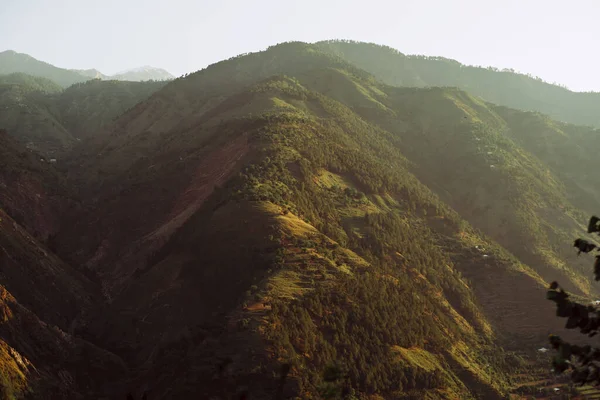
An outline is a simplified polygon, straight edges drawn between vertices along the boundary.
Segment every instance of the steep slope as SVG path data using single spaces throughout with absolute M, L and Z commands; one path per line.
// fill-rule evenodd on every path
M 63 165 L 70 175 L 67 185 L 53 165 L 0 133 L 0 269 L 5 323 L 0 326 L 0 361 L 12 394 L 34 390 L 31 398 L 123 396 L 125 389 L 154 398 L 229 397 L 245 387 L 255 398 L 269 398 L 279 391 L 284 397 L 317 398 L 328 386 L 321 375 L 333 362 L 347 370 L 347 384 L 358 398 L 496 399 L 509 392 L 509 373 L 519 361 L 503 349 L 520 350 L 543 344 L 550 332 L 569 337 L 544 296 L 544 283 L 557 278 L 571 291 L 594 297 L 598 291 L 569 246 L 599 194 L 583 189 L 586 179 L 569 160 L 579 156 L 587 168 L 594 168 L 593 146 L 583 149 L 581 143 L 596 131 L 554 122 L 545 117 L 489 104 L 460 90 L 445 88 L 394 88 L 319 46 L 288 42 L 259 53 L 233 58 L 169 83 L 86 82 L 60 92 L 48 81 L 14 74 L 6 91 L 37 105 L 51 98 L 47 110 L 73 139 L 82 137 Z M 279 377 L 283 365 L 291 365 L 287 381 L 282 386 Z M 80 188 L 81 206 L 67 187 Z
M 186 79 L 178 78 L 153 95 L 147 102 L 141 103 L 118 119 L 116 123 L 106 129 L 104 135 L 97 135 L 91 142 L 82 144 L 73 153 L 84 166 L 94 164 L 86 174 L 101 170 L 109 173 L 125 171 L 143 155 L 163 150 L 157 144 L 165 133 L 178 131 L 184 134 L 196 129 L 203 114 L 216 106 L 225 99 L 241 89 L 273 75 L 284 73 L 292 75 L 310 68 L 341 67 L 363 76 L 367 74 L 335 56 L 320 51 L 315 47 L 299 41 L 270 47 L 267 51 L 236 57 L 223 61 L 190 75 Z M 94 156 L 99 153 L 105 154 L 99 160 Z M 110 179 L 120 179 L 118 172 Z
M 92 134 L 141 101 L 145 100 L 154 92 L 165 85 L 161 82 L 125 82 L 92 80 L 84 83 L 76 84 L 64 90 L 49 80 L 22 74 L 0 75 L 0 126 L 29 147 L 48 157 L 60 157 L 81 138 Z
M 0 52 L 0 75 L 16 73 L 22 73 L 34 76 L 46 78 L 51 80 L 63 87 L 67 87 L 75 83 L 81 82 L 91 79 L 75 71 L 59 68 L 45 62 L 36 59 L 26 54 L 18 53 L 11 50 Z
M 109 346 L 139 368 L 133 383 L 158 397 L 185 398 L 202 390 L 205 395 L 230 395 L 245 384 L 257 398 L 277 390 L 276 375 L 281 362 L 294 365 L 284 392 L 306 398 L 315 396 L 323 382 L 318 373 L 335 359 L 350 368 L 350 385 L 363 396 L 370 394 L 440 398 L 495 398 L 507 391 L 506 358 L 496 345 L 500 339 L 516 347 L 540 344 L 551 330 L 563 332 L 543 294 L 543 280 L 566 273 L 576 289 L 593 292 L 576 269 L 566 269 L 567 256 L 554 248 L 561 236 L 578 227 L 572 215 L 559 180 L 540 165 L 540 161 L 505 136 L 506 122 L 481 102 L 457 90 L 394 89 L 380 84 L 362 71 L 307 44 L 291 43 L 217 64 L 184 79 L 175 80 L 119 118 L 106 132 L 82 143 L 72 165 L 82 165 L 79 184 L 88 184 L 83 194 L 90 199 L 89 209 L 75 216 L 58 238 L 58 249 L 100 274 L 114 307 L 132 318 L 133 327 L 98 327 Z M 477 151 L 479 140 L 500 154 L 498 172 L 489 166 L 487 150 Z M 506 184 L 511 195 L 495 200 L 495 187 Z M 481 210 L 491 206 L 494 224 L 488 223 Z M 459 181 L 476 178 L 473 193 Z M 547 228 L 558 220 L 562 225 L 556 235 Z M 499 241 L 530 267 L 492 241 Z M 514 312 L 527 303 L 530 314 Z M 454 176 L 448 173 L 448 164 L 457 166 Z M 534 242 L 523 249 L 523 238 Z M 445 201 L 467 218 L 466 222 Z
M 596 129 L 557 122 L 542 114 L 531 112 L 520 112 L 504 107 L 492 106 L 492 109 L 506 121 L 508 129 L 504 131 L 512 140 L 536 156 L 547 165 L 550 170 L 564 182 L 567 194 L 571 202 L 584 210 L 588 215 L 595 213 L 600 200 L 600 194 L 595 188 L 599 187 L 600 182 L 593 172 L 600 166 L 597 156 L 599 148 L 596 142 L 600 132 Z
M 82 143 L 75 151 L 70 165 L 77 166 L 82 181 L 78 185 L 87 187 L 88 195 L 101 204 L 102 212 L 117 218 L 99 218 L 98 223 L 105 226 L 90 234 L 93 238 L 76 233 L 72 239 L 78 242 L 77 247 L 84 256 L 82 262 L 88 261 L 95 252 L 103 258 L 122 250 L 115 248 L 109 252 L 100 243 L 106 238 L 115 243 L 131 243 L 140 238 L 140 232 L 148 233 L 160 226 L 160 219 L 171 210 L 180 191 L 185 190 L 187 182 L 196 174 L 200 177 L 205 174 L 204 167 L 210 170 L 207 181 L 212 185 L 222 184 L 233 169 L 222 163 L 213 171 L 209 154 L 225 153 L 221 157 L 231 157 L 225 145 L 231 136 L 247 128 L 247 121 L 235 119 L 236 112 L 229 112 L 239 103 L 242 115 L 264 112 L 264 107 L 271 107 L 270 101 L 249 102 L 242 95 L 224 100 L 246 87 L 272 75 L 282 73 L 298 74 L 313 68 L 338 67 L 366 77 L 365 73 L 340 60 L 303 43 L 291 43 L 272 47 L 265 52 L 234 58 L 217 64 L 182 79 L 177 79 L 125 114 L 104 132 Z M 232 160 L 236 160 L 244 155 L 243 137 L 230 144 L 234 149 Z M 74 231 L 85 232 L 88 221 L 74 216 Z M 164 188 L 160 197 L 151 196 L 158 186 Z M 146 200 L 144 206 L 121 206 Z M 141 217 L 152 210 L 152 218 Z M 204 157 L 206 164 L 197 165 Z
M 345 41 L 326 41 L 317 43 L 320 48 L 326 51 L 330 51 L 372 74 L 383 82 L 396 86 L 413 86 L 417 87 L 448 86 L 458 87 L 470 93 L 496 104 L 518 109 L 541 112 L 559 120 L 576 124 L 600 127 L 600 118 L 597 113 L 600 103 L 600 93 L 578 93 L 559 86 L 547 83 L 538 78 L 508 70 L 501 70 L 463 65 L 457 61 L 441 57 L 407 56 L 392 48 L 369 43 Z
M 47 322 L 61 327 L 66 330 L 80 314 L 84 315 L 89 312 L 95 292 L 93 284 L 85 277 L 60 261 L 57 257 L 39 243 L 4 212 L 0 210 L 2 221 L 2 237 L 0 241 L 0 250 L 2 285 L 12 294 L 18 298 L 23 305 Z
M 399 135 L 402 144 L 408 146 L 406 154 L 414 162 L 416 175 L 465 218 L 540 273 L 546 280 L 569 279 L 573 285 L 568 289 L 587 294 L 596 292 L 585 272 L 587 267 L 569 251 L 570 238 L 582 230 L 585 216 L 569 202 L 563 182 L 556 176 L 534 155 L 520 148 L 503 134 L 507 128 L 505 122 L 478 100 L 460 91 L 434 88 L 427 90 L 398 89 L 390 92 L 390 104 L 396 114 L 382 125 Z
M 118 383 L 127 372 L 125 364 L 117 357 L 80 338 L 79 333 L 85 326 L 85 319 L 89 318 L 94 287 L 87 279 L 63 263 L 47 249 L 41 245 L 4 212 L 0 209 L 0 306 L 2 318 L 0 324 L 0 388 L 3 398 L 87 398 L 104 393 L 104 385 Z
M 410 200 L 422 207 L 444 210 L 442 205 L 402 168 L 402 156 L 395 156 L 397 172 L 387 175 L 377 162 L 375 148 L 362 157 L 355 150 L 379 138 L 378 131 L 359 121 L 348 109 L 317 94 L 308 92 L 291 79 L 274 79 L 229 99 L 208 117 L 217 122 L 227 113 L 239 115 L 240 121 L 219 123 L 220 140 L 227 142 L 196 161 L 199 175 L 191 178 L 187 192 L 210 193 L 213 185 L 210 176 L 204 163 L 223 151 L 233 160 L 257 160 L 238 177 L 209 196 L 180 196 L 166 222 L 144 237 L 137 254 L 128 252 L 112 276 L 122 286 L 113 288 L 113 303 L 129 314 L 140 316 L 138 335 L 130 334 L 128 341 L 139 345 L 138 363 L 144 360 L 148 372 L 141 377 L 156 395 L 185 399 L 191 387 L 202 388 L 205 396 L 233 394 L 237 385 L 248 384 L 254 396 L 261 397 L 276 390 L 276 381 L 268 377 L 277 364 L 275 360 L 294 362 L 292 385 L 285 390 L 305 398 L 315 394 L 320 383 L 319 371 L 338 356 L 345 365 L 361 365 L 352 372 L 352 385 L 361 393 L 429 393 L 436 398 L 470 398 L 477 388 L 496 398 L 505 386 L 496 371 L 494 380 L 479 360 L 492 358 L 491 331 L 468 289 L 446 259 L 423 257 L 433 251 L 426 226 L 410 216 Z M 348 168 L 345 175 L 356 176 L 358 186 L 375 173 L 384 180 L 381 190 L 394 193 L 386 196 L 368 188 L 369 199 L 313 183 L 330 162 Z M 189 220 L 160 252 L 140 264 L 139 251 L 166 240 L 184 216 Z M 221 357 L 232 356 L 235 377 L 213 379 L 205 370 L 213 368 Z M 261 311 L 263 302 L 269 302 L 267 315 L 238 308 L 241 301 L 256 302 L 257 294 L 261 299 L 255 306 Z M 159 384 L 152 384 L 157 367 L 172 364 L 179 358 L 181 366 L 170 374 L 160 373 Z M 411 354 L 421 354 L 437 367 L 421 371 L 418 363 L 412 364 Z M 321 110 L 322 118 L 296 110 L 286 111 L 285 103 Z M 243 159 L 230 150 L 237 140 L 249 147 Z M 230 318 L 229 328 L 215 335 L 202 327 L 223 324 Z M 247 114 L 248 106 L 257 111 L 262 107 L 262 116 L 253 117 Z M 104 269 L 114 263 L 95 258 L 99 268 Z M 387 239 L 378 239 L 388 226 L 394 233 Z M 357 238 L 353 224 L 367 224 Z M 241 243 L 239 251 L 231 252 L 227 243 Z M 300 167 L 296 178 L 285 165 Z M 434 378 L 435 370 L 446 371 L 442 377 Z M 335 317 L 327 318 L 323 310 L 328 308 Z M 380 218 L 365 215 L 368 211 L 381 214 Z M 121 331 L 112 333 L 116 339 L 125 337 Z M 374 345 L 358 346 L 369 338 Z M 401 313 L 408 303 L 414 311 Z M 154 211 L 153 219 L 166 214 Z M 112 240 L 104 249 L 116 246 Z M 373 371 L 366 377 L 359 371 Z M 335 143 L 344 144 L 334 152 Z M 135 278 L 124 281 L 123 274 Z M 164 166 L 155 173 L 166 173 Z M 345 247 L 355 248 L 362 256 Z M 328 331 L 339 332 L 335 338 Z
M 59 231 L 61 222 L 65 214 L 71 212 L 77 205 L 72 192 L 67 188 L 63 178 L 56 171 L 53 165 L 45 161 L 35 152 L 25 149 L 5 131 L 0 129 L 0 157 L 3 161 L 0 165 L 0 206 L 33 235 L 42 241 L 46 241 Z
M 133 289 L 124 290 L 124 297 L 152 296 L 153 302 L 139 297 L 138 307 L 152 306 L 146 311 L 137 311 L 148 317 L 145 322 L 155 325 L 167 320 L 168 329 L 190 329 L 176 326 L 184 317 L 173 316 L 173 309 L 185 314 L 185 305 L 175 300 L 183 291 L 185 301 L 195 305 L 193 315 L 201 319 L 205 313 L 197 304 L 204 304 L 211 310 L 210 289 L 219 283 L 216 299 L 231 298 L 220 277 L 234 275 L 243 280 L 242 274 L 228 270 L 245 265 L 246 274 L 256 272 L 256 261 L 243 261 L 219 247 L 226 243 L 248 243 L 248 234 L 274 238 L 280 244 L 270 276 L 256 278 L 257 283 L 245 296 L 247 308 L 232 316 L 230 332 L 210 341 L 210 332 L 202 331 L 169 347 L 174 353 L 172 361 L 193 353 L 186 367 L 165 379 L 164 386 L 181 374 L 189 374 L 183 382 L 198 384 L 203 365 L 227 356 L 233 359 L 230 375 L 212 383 L 201 380 L 206 388 L 226 382 L 249 385 L 253 394 L 275 385 L 258 378 L 270 368 L 249 372 L 245 354 L 235 343 L 247 343 L 238 329 L 247 325 L 252 332 L 268 332 L 274 327 L 283 326 L 265 335 L 274 342 L 272 351 L 281 358 L 291 357 L 298 365 L 296 385 L 310 393 L 318 383 L 318 377 L 309 375 L 325 363 L 313 354 L 324 354 L 325 362 L 334 353 L 348 365 L 360 366 L 353 376 L 355 388 L 389 394 L 407 372 L 395 371 L 396 380 L 386 381 L 387 359 L 381 348 L 365 345 L 385 340 L 373 333 L 357 346 L 353 342 L 362 332 L 350 326 L 364 324 L 372 332 L 378 324 L 365 315 L 347 316 L 341 304 L 359 304 L 354 313 L 372 304 L 379 314 L 395 301 L 404 306 L 391 306 L 397 313 L 412 301 L 384 288 L 381 281 L 370 279 L 359 266 L 367 266 L 400 285 L 414 285 L 407 277 L 413 272 L 425 281 L 411 290 L 433 297 L 427 286 L 450 302 L 460 316 L 484 331 L 486 324 L 476 317 L 481 313 L 469 303 L 469 294 L 462 293 L 445 271 L 459 270 L 473 279 L 470 284 L 484 301 L 486 314 L 501 332 L 521 346 L 527 343 L 540 343 L 551 329 L 561 329 L 544 300 L 537 275 L 473 231 L 402 170 L 403 158 L 389 150 L 389 143 L 339 104 L 324 101 L 330 108 L 318 114 L 324 119 L 314 126 L 311 116 L 298 110 L 319 110 L 312 101 L 323 98 L 285 80 L 271 82 L 258 90 L 266 97 L 241 95 L 227 104 L 264 104 L 267 98 L 280 113 L 266 116 L 268 124 L 257 136 L 271 145 L 261 142 L 255 146 L 266 151 L 256 160 L 266 160 L 247 169 L 238 182 L 224 189 L 240 202 L 229 206 L 221 193 L 182 229 L 163 253 L 171 256 L 148 263 L 152 268 L 137 278 Z M 432 340 L 426 348 L 438 360 L 435 349 L 451 349 L 458 352 L 442 362 L 443 370 L 454 370 L 450 366 L 457 356 L 464 365 L 475 365 L 482 355 L 461 358 L 456 347 L 448 344 L 435 345 Z M 410 317 L 399 316 L 405 324 L 398 351 L 407 357 L 406 348 L 419 347 L 413 340 L 419 337 L 419 330 L 410 328 Z M 448 388 L 452 379 L 435 383 L 418 374 L 416 388 L 407 382 L 399 389 L 406 393 L 414 389 Z M 267 211 L 277 223 L 256 221 L 256 209 Z M 359 297 L 366 286 L 368 293 L 387 293 L 381 305 L 372 297 Z M 537 311 L 527 315 L 513 312 L 524 302 Z M 252 207 L 247 200 L 276 202 L 282 208 L 260 203 Z M 242 220 L 253 230 L 243 234 L 236 227 Z M 424 220 L 413 216 L 424 209 L 429 217 Z M 435 254 L 451 253 L 450 259 L 437 260 Z M 364 351 L 378 355 L 376 362 L 360 353 Z M 360 378 L 359 371 L 375 371 L 371 377 Z M 442 246 L 441 251 L 429 246 L 436 238 Z M 460 345 L 460 334 L 445 332 Z M 476 244 L 488 248 L 485 255 L 474 249 Z M 440 237 L 430 236 L 427 225 L 439 232 Z M 354 249 L 365 258 L 346 252 L 343 247 Z M 386 327 L 394 326 L 393 319 L 386 315 Z M 444 315 L 456 315 L 452 308 L 444 308 Z M 206 340 L 206 345 L 194 346 L 195 340 Z M 266 252 L 250 242 L 249 249 Z M 343 349 L 355 350 L 347 359 Z M 349 276 L 356 276 L 359 282 L 344 280 Z M 325 318 L 322 309 L 337 317 Z M 167 278 L 165 289 L 156 288 Z M 341 294 L 340 305 L 332 293 Z M 404 367 L 410 370 L 416 367 L 408 362 Z M 264 326 L 264 317 L 274 325 Z M 478 379 L 482 379 L 482 370 L 476 370 Z M 426 337 L 436 337 L 435 333 L 427 332 Z M 276 235 L 265 227 L 275 227 Z M 170 306 L 161 312 L 163 302 Z M 324 166 L 337 172 L 323 171 Z
M 51 239 L 60 227 L 61 214 L 74 203 L 61 180 L 48 164 L 39 161 L 39 156 L 23 148 L 5 133 L 0 131 L 0 251 L 0 361 L 0 388 L 3 398 L 87 398 L 105 393 L 106 385 L 117 385 L 127 371 L 125 364 L 116 356 L 84 340 L 89 337 L 88 322 L 101 314 L 103 299 L 100 288 L 87 277 L 61 260 L 38 239 L 51 243 Z
M 450 89 L 400 89 L 386 88 L 370 80 L 357 80 L 344 73 L 329 71 L 301 79 L 307 86 L 321 91 L 352 106 L 364 119 L 388 130 L 395 137 L 394 145 L 399 146 L 413 165 L 412 172 L 466 219 L 520 258 L 524 262 L 536 268 L 546 280 L 553 280 L 566 275 L 573 284 L 568 288 L 588 295 L 596 291 L 591 288 L 592 283 L 585 273 L 585 265 L 569 251 L 568 245 L 573 235 L 578 235 L 586 216 L 570 203 L 565 190 L 564 174 L 554 175 L 535 154 L 529 153 L 507 138 L 509 128 L 504 120 L 479 100 L 461 91 Z M 340 90 L 344 85 L 355 91 Z M 586 200 L 589 205 L 594 198 L 588 196 Z M 362 94 L 363 102 L 348 99 L 360 99 Z
M 138 103 L 147 99 L 150 95 L 164 86 L 165 82 L 119 82 L 114 80 L 104 81 L 95 79 L 84 83 L 73 85 L 62 92 L 56 101 L 59 109 L 61 122 L 69 132 L 77 138 L 85 138 L 111 122 Z
M 153 80 L 154 81 L 162 81 L 174 79 L 175 77 L 164 69 L 147 66 L 136 68 L 124 71 L 116 74 L 107 78 L 114 80 L 127 81 L 133 81 L 137 82 Z
M 58 107 L 52 99 L 60 91 L 60 87 L 46 79 L 34 77 L 22 74 L 13 74 L 0 77 L 0 129 L 5 129 L 29 147 L 49 155 L 55 154 L 71 146 L 75 141 L 72 136 L 62 125 L 58 117 Z

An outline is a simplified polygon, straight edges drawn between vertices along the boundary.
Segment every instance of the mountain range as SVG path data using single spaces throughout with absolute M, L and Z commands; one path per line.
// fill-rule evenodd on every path
M 66 87 L 62 74 L 32 76 L 32 70 L 8 70 L 0 63 L 0 106 L 0 232 L 0 382 L 5 398 L 124 398 L 128 394 L 149 399 L 230 398 L 330 398 L 379 399 L 500 399 L 551 389 L 538 387 L 550 362 L 536 352 L 551 332 L 573 338 L 545 297 L 545 287 L 554 280 L 579 299 L 597 299 L 600 287 L 591 277 L 590 261 L 572 251 L 572 237 L 585 235 L 587 217 L 596 210 L 600 194 L 592 173 L 597 165 L 595 93 L 575 93 L 518 73 L 463 66 L 447 59 L 406 56 L 388 47 L 345 41 L 289 42 L 226 60 L 170 82 L 89 81 Z
M 91 79 L 130 81 L 136 82 L 153 80 L 164 81 L 170 80 L 175 77 L 163 69 L 146 66 L 124 71 L 111 76 L 103 74 L 95 69 L 81 70 L 60 68 L 34 58 L 26 54 L 16 52 L 12 50 L 0 52 L 0 75 L 4 75 L 14 73 L 21 73 L 49 79 L 63 87 L 67 87 L 73 84 L 87 81 Z
M 134 82 L 155 80 L 156 81 L 168 81 L 175 77 L 163 69 L 147 66 L 142 67 L 135 68 L 128 70 L 122 71 L 113 75 L 105 75 L 95 69 L 83 70 L 71 70 L 81 75 L 96 79 L 126 81 L 134 81 Z

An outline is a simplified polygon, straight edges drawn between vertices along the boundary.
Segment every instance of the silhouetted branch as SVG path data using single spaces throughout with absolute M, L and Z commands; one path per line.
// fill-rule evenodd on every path
M 552 362 L 553 371 L 561 374 L 570 368 L 572 382 L 577 385 L 600 385 L 600 349 L 587 345 L 583 346 L 575 345 L 566 342 L 556 335 L 549 335 L 550 346 L 558 351 Z M 568 329 L 576 329 L 590 337 L 595 336 L 600 331 L 600 314 L 597 307 L 580 304 L 569 299 L 569 295 L 554 281 L 550 286 L 546 297 L 557 304 L 556 316 L 568 319 L 565 326 Z M 578 250 L 578 255 L 600 249 L 594 244 L 580 238 L 574 241 L 574 245 Z M 600 218 L 592 216 L 588 224 L 588 233 L 596 233 L 600 235 Z M 594 274 L 596 281 L 600 280 L 600 255 L 595 255 Z

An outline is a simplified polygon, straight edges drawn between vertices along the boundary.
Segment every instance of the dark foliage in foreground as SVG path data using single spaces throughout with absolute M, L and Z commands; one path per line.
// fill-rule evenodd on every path
M 568 343 L 556 335 L 550 335 L 549 340 L 551 345 L 558 353 L 554 358 L 552 364 L 554 372 L 562 373 L 570 369 L 572 382 L 579 385 L 600 385 L 600 349 L 589 345 L 582 346 Z M 581 333 L 592 337 L 598 334 L 600 327 L 600 312 L 596 305 L 584 305 L 570 300 L 568 295 L 556 282 L 552 282 L 547 293 L 547 298 L 556 303 L 557 307 L 556 315 L 563 318 L 567 318 L 566 329 L 578 329 Z M 595 250 L 600 251 L 597 245 L 580 238 L 574 241 L 574 245 L 578 250 L 578 254 L 585 253 L 590 253 Z M 588 233 L 596 233 L 600 235 L 600 218 L 592 216 L 588 225 Z M 595 281 L 600 280 L 600 253 L 595 256 L 594 271 Z

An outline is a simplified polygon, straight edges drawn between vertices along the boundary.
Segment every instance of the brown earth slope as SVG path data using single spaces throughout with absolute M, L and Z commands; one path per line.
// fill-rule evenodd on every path
M 105 384 L 118 383 L 128 371 L 125 365 L 118 357 L 95 346 L 79 337 L 79 332 L 85 328 L 87 318 L 91 316 L 92 302 L 99 293 L 87 279 L 66 265 L 22 228 L 4 212 L 0 210 L 0 293 L 2 305 L 2 319 L 0 323 L 0 376 L 4 398 L 43 398 L 48 399 L 71 398 L 86 398 L 93 393 L 101 394 Z
M 59 231 L 64 215 L 73 211 L 77 204 L 72 190 L 67 189 L 64 178 L 56 170 L 54 166 L 38 154 L 26 149 L 4 130 L 0 129 L 0 157 L 3 161 L 0 165 L 0 206 L 32 234 L 43 241 L 47 241 L 49 237 Z

